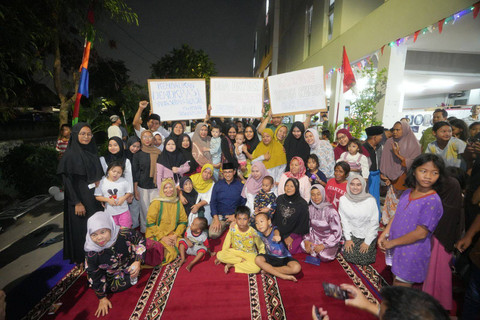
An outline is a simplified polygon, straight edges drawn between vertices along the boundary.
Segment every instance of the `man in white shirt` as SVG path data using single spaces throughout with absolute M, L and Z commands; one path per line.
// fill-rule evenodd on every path
M 153 132 L 157 131 L 164 137 L 168 137 L 170 134 L 170 132 L 161 126 L 161 120 L 159 115 L 151 113 L 147 119 L 147 126 L 149 130 Z M 133 126 L 136 134 L 140 138 L 142 132 L 147 129 L 141 127 L 142 121 L 141 116 L 143 111 L 148 105 L 148 101 L 139 101 L 139 107 L 137 111 L 133 120 Z
M 480 105 L 473 105 L 471 109 L 471 116 L 468 117 L 463 119 L 463 121 L 465 121 L 468 127 L 469 126 L 475 122 L 480 121 L 479 117 L 480 111 Z
M 113 115 L 109 118 L 112 123 L 107 132 L 108 132 L 108 137 L 109 139 L 115 136 L 120 137 L 118 138 L 122 139 L 122 132 L 120 128 L 121 122 L 122 124 L 120 117 L 117 115 Z

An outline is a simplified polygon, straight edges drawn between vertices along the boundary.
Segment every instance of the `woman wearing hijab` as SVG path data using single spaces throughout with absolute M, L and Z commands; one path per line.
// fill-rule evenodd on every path
M 104 157 L 100 157 L 100 162 L 102 166 L 103 170 L 106 175 L 107 171 L 107 168 L 110 163 L 114 161 L 118 161 L 122 163 L 125 169 L 123 175 L 128 182 L 133 188 L 133 183 L 132 168 L 130 160 L 126 156 L 123 141 L 118 137 L 114 136 L 108 140 L 108 148 Z
M 266 168 L 270 176 L 274 178 L 275 182 L 278 182 L 282 174 L 284 173 L 286 165 L 286 157 L 284 149 L 282 145 L 277 141 L 273 140 L 273 131 L 267 128 L 263 131 L 262 136 L 262 141 L 258 145 L 252 155 L 253 158 L 252 163 L 258 161 L 262 161 Z
M 241 196 L 247 200 L 245 205 L 249 208 L 252 213 L 254 212 L 254 203 L 255 197 L 262 187 L 263 178 L 268 174 L 267 170 L 262 162 L 258 161 L 253 164 L 251 169 L 251 173 L 246 182 L 242 190 Z
M 346 240 L 343 252 L 346 261 L 356 264 L 363 265 L 371 264 L 375 262 L 376 252 L 376 240 L 378 233 L 378 210 L 375 198 L 366 192 L 366 180 L 356 173 L 349 173 L 348 180 L 347 193 L 340 198 L 338 211 L 340 215 L 343 233 Z
M 325 174 L 328 179 L 332 178 L 334 175 L 334 171 L 335 159 L 334 155 L 333 148 L 329 142 L 325 140 L 320 140 L 319 135 L 317 130 L 313 128 L 308 128 L 305 133 L 305 140 L 310 148 L 310 154 L 314 154 L 318 157 L 319 161 L 319 170 Z
M 182 152 L 177 149 L 174 138 L 168 137 L 165 141 L 165 145 L 164 150 L 157 160 L 157 185 L 163 180 L 167 178 L 172 178 L 178 184 L 181 176 L 190 170 L 189 165 L 187 161 L 183 156 Z
M 157 196 L 158 192 L 156 180 L 156 165 L 158 157 L 161 153 L 159 149 L 153 146 L 153 136 L 152 132 L 148 130 L 144 130 L 141 134 L 141 139 L 142 145 L 141 150 L 136 153 L 133 158 L 133 176 L 135 197 L 140 203 L 140 231 L 145 234 L 146 228 L 146 219 L 149 206 L 151 201 Z
M 197 214 L 202 207 L 205 210 L 204 215 L 210 225 L 212 219 L 210 207 L 209 202 L 210 204 L 214 182 L 212 178 L 214 169 L 212 164 L 207 164 L 202 167 L 201 172 L 190 176 L 191 180 L 192 180 L 194 189 L 198 193 L 198 197 L 195 205 L 191 207 L 191 213 Z M 185 205 L 188 201 L 183 197 L 181 195 L 181 202 Z
M 309 225 L 309 214 L 308 203 L 300 196 L 299 187 L 299 182 L 294 178 L 289 178 L 284 186 L 285 194 L 280 195 L 276 200 L 277 206 L 275 214 L 273 215 L 272 222 L 279 230 L 281 237 L 291 254 L 301 253 L 301 243 L 304 235 L 308 234 L 310 226 Z
M 100 211 L 91 216 L 88 220 L 86 238 L 84 245 L 84 253 L 87 264 L 87 274 L 90 285 L 99 299 L 99 304 L 95 314 L 97 317 L 106 315 L 112 306 L 111 302 L 107 299 L 107 294 L 118 292 L 125 290 L 132 286 L 139 275 L 140 267 L 145 257 L 145 240 L 137 231 L 130 229 L 125 229 L 120 233 L 120 227 L 116 225 L 111 216 Z
M 255 128 L 252 124 L 248 124 L 245 128 L 244 130 L 245 142 L 243 146 L 243 152 L 246 156 L 247 160 L 247 171 L 248 172 L 244 173 L 244 177 L 249 177 L 251 172 L 253 156 L 252 155 L 254 151 L 258 145 L 260 141 L 257 132 Z
M 212 163 L 210 151 L 210 143 L 211 137 L 208 136 L 208 125 L 203 122 L 196 124 L 194 135 L 192 137 L 192 154 L 194 158 L 199 165 L 203 167 L 206 163 Z
M 193 156 L 192 151 L 192 141 L 189 135 L 185 133 L 181 135 L 181 146 L 179 149 L 182 153 L 184 157 L 189 163 L 189 165 L 190 169 L 183 175 L 189 176 L 193 174 L 198 173 L 200 172 L 202 167 L 199 165 Z
M 293 123 L 292 127 L 288 135 L 285 140 L 284 147 L 286 154 L 287 166 L 285 171 L 290 171 L 289 164 L 293 157 L 300 157 L 304 163 L 307 163 L 310 152 L 310 148 L 304 138 L 305 130 L 304 124 L 298 121 Z
M 239 168 L 238 167 L 238 161 L 235 154 L 235 139 L 237 132 L 237 128 L 234 124 L 227 125 L 226 135 L 221 137 L 222 162 L 223 163 L 232 163 L 235 169 Z
M 174 141 L 178 149 L 181 147 L 181 136 L 183 135 L 185 130 L 183 124 L 179 121 L 175 121 L 172 126 L 172 130 L 169 136 L 170 139 L 171 137 Z
M 187 226 L 187 218 L 185 210 L 178 197 L 175 185 L 174 179 L 165 179 L 161 184 L 159 194 L 160 196 L 154 199 L 150 205 L 147 217 L 147 227 L 145 236 L 149 239 L 161 243 L 164 248 L 164 258 L 161 265 L 165 265 L 173 261 L 178 255 L 178 248 L 179 240 L 182 238 Z
M 284 145 L 285 142 L 289 131 L 287 126 L 286 125 L 282 123 L 275 129 L 274 134 L 274 139 L 283 145 Z
M 343 153 L 348 151 L 347 145 L 350 140 L 354 139 L 350 132 L 346 129 L 342 129 L 338 130 L 336 135 L 338 143 L 336 147 L 334 149 L 334 153 L 335 161 L 337 161 Z M 368 151 L 362 146 L 362 152 L 360 152 L 368 158 L 370 155 Z
M 180 199 L 182 200 L 182 195 L 185 200 L 186 198 L 186 203 L 181 202 L 183 204 L 189 221 L 189 225 L 191 224 L 190 222 L 194 220 L 190 218 L 191 209 L 197 202 L 198 196 L 198 192 L 194 189 L 192 180 L 189 176 L 185 176 L 180 179 L 180 185 L 181 195 Z M 204 208 L 202 207 L 197 211 L 197 216 L 204 217 Z
M 381 179 L 389 186 L 385 200 L 385 204 L 382 208 L 382 223 L 386 225 L 394 215 L 401 195 L 407 188 L 404 184 L 407 172 L 415 158 L 421 154 L 421 148 L 419 143 L 409 125 L 406 121 L 396 122 L 392 130 L 393 136 L 387 140 L 383 148 L 380 165 Z
M 131 165 L 133 164 L 133 155 L 139 151 L 141 147 L 141 143 L 139 138 L 135 135 L 128 138 L 125 151 L 125 157 L 129 160 Z M 131 215 L 133 224 L 132 225 L 132 229 L 135 229 L 139 227 L 140 208 L 140 204 L 138 200 L 133 195 L 128 201 L 129 210 Z M 133 180 L 133 168 L 132 170 L 132 182 Z M 132 184 L 132 190 L 134 190 L 134 184 Z
M 127 141 L 125 152 L 125 154 L 126 158 L 130 160 L 131 164 L 133 161 L 133 155 L 139 151 L 141 147 L 141 142 L 139 138 L 135 135 L 134 136 L 130 136 Z
M 340 217 L 334 207 L 326 200 L 324 187 L 319 184 L 316 184 L 311 187 L 311 203 L 309 206 L 310 228 L 309 234 L 304 237 L 301 246 L 306 253 L 325 262 L 334 260 L 340 246 L 340 242 L 342 235 L 342 231 Z
M 299 192 L 302 197 L 308 203 L 310 200 L 311 195 L 310 194 L 311 185 L 309 179 L 306 175 L 306 170 L 305 165 L 302 158 L 296 156 L 291 159 L 290 164 L 290 171 L 283 173 L 279 181 L 278 190 L 278 194 L 279 196 L 285 193 L 284 189 L 285 183 L 289 178 L 295 178 L 299 183 Z
M 58 166 L 57 173 L 62 176 L 65 191 L 64 204 L 64 249 L 63 253 L 64 259 L 68 259 L 73 263 L 83 266 L 85 259 L 83 248 L 87 231 L 87 219 L 101 208 L 100 203 L 94 198 L 95 184 L 99 182 L 103 175 L 103 170 L 99 160 L 91 128 L 87 123 L 77 123 L 72 129 L 70 140 L 67 149 Z

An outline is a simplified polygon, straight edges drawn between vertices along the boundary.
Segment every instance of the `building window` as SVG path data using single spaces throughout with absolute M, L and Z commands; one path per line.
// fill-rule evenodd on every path
M 330 1 L 329 5 L 328 16 L 328 40 L 331 40 L 333 32 L 334 13 L 335 0 L 328 0 Z
M 307 7 L 306 12 L 306 24 L 305 28 L 306 34 L 306 45 L 305 43 L 306 48 L 306 52 L 305 52 L 307 57 L 310 56 L 311 45 L 312 29 L 312 23 L 313 9 L 313 5 L 309 6 L 311 7 Z

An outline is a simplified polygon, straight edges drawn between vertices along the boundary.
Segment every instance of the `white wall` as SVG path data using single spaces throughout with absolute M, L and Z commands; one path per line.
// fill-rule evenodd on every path
M 480 89 L 474 89 L 470 90 L 470 93 L 468 101 L 468 105 L 479 104 L 480 104 Z
M 408 98 L 404 98 L 403 110 L 407 109 L 422 108 L 432 108 L 438 106 L 442 105 L 441 104 L 446 102 L 447 96 L 446 94 L 440 94 L 438 95 L 434 95 L 422 97 Z

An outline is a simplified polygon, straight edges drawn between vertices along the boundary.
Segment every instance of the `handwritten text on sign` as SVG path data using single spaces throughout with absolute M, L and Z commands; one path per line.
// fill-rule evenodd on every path
M 323 66 L 318 67 L 291 72 L 268 77 L 269 90 L 272 113 L 276 115 L 285 114 L 297 114 L 315 110 L 326 109 L 324 85 L 324 79 Z
M 211 78 L 210 87 L 210 101 L 212 109 L 211 114 L 212 116 L 223 117 L 258 118 L 262 116 L 264 81 L 262 78 Z
M 180 120 L 203 119 L 206 114 L 206 88 L 204 79 L 195 80 L 191 79 L 167 80 L 161 80 L 149 79 L 148 82 L 150 97 L 150 102 L 154 113 L 158 114 L 163 121 Z

